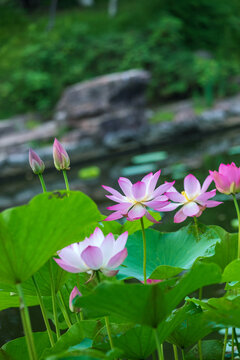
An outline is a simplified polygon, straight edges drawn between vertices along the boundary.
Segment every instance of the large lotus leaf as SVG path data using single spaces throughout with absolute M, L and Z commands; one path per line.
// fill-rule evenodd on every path
M 112 332 L 114 346 L 123 350 L 123 358 L 134 359 L 146 359 L 155 351 L 156 347 L 156 343 L 153 331 L 153 329 L 145 326 L 136 325 L 124 332 L 121 331 L 121 327 L 119 330 L 119 326 L 114 329 L 114 326 L 111 326 L 111 334 Z M 97 349 L 106 351 L 110 349 L 108 341 L 105 341 L 108 339 L 107 332 L 106 328 L 104 327 L 94 340 L 93 346 Z
M 223 342 L 219 340 L 205 340 L 201 342 L 202 352 L 202 358 L 205 360 L 222 360 Z M 199 359 L 199 349 L 198 345 L 195 345 L 185 356 L 185 360 L 194 360 Z
M 207 311 L 198 310 L 196 307 L 196 311 L 189 312 L 184 320 L 171 334 L 167 339 L 167 341 L 176 345 L 181 348 L 187 348 L 194 345 L 199 340 L 203 338 L 210 333 L 217 329 L 213 322 L 210 321 L 208 317 Z
M 160 283 L 155 286 L 145 286 L 141 284 L 122 284 L 107 282 L 103 282 L 95 288 L 93 292 L 88 296 L 84 296 L 76 300 L 76 305 L 84 308 L 86 312 L 87 317 L 96 317 L 108 315 L 116 316 L 123 321 L 147 325 L 155 327 L 166 315 L 166 306 L 162 288 Z
M 189 316 L 189 313 L 192 313 L 192 306 L 187 303 L 185 303 L 182 307 L 176 310 L 174 310 L 172 314 L 159 324 L 158 329 L 157 327 L 158 336 L 160 343 L 163 343 L 167 338 L 179 325 L 181 323 Z
M 132 322 L 136 324 L 141 324 L 156 328 L 162 320 L 166 318 L 175 308 L 185 296 L 203 286 L 219 282 L 221 279 L 221 269 L 215 264 L 196 263 L 190 271 L 174 286 L 169 290 L 166 289 L 164 282 L 158 283 L 153 285 L 133 284 L 122 284 L 106 282 L 99 284 L 90 295 L 83 296 L 76 300 L 76 305 L 84 308 L 88 317 L 96 317 L 108 315 L 116 316 L 120 318 L 124 321 Z
M 217 232 L 205 226 L 201 225 L 199 227 L 199 238 L 196 234 L 195 226 L 189 225 L 173 233 L 163 233 L 153 230 L 146 230 L 147 246 L 147 277 L 149 277 L 157 279 L 166 278 L 176 275 L 184 269 L 189 269 L 197 258 L 211 256 L 214 252 L 215 245 L 219 240 Z M 120 274 L 129 277 L 134 277 L 140 280 L 143 280 L 143 271 L 142 267 L 143 259 L 142 233 L 140 231 L 130 236 L 127 242 L 128 256 L 123 264 L 127 267 L 120 267 Z
M 79 322 L 75 324 L 64 334 L 59 339 L 54 346 L 54 347 L 44 352 L 44 357 L 51 356 L 49 355 L 60 353 L 67 350 L 72 347 L 79 344 L 83 339 L 87 338 L 92 339 L 99 330 L 101 329 L 102 325 L 101 321 L 91 320 L 85 320 Z
M 198 289 L 205 286 L 221 282 L 222 277 L 222 273 L 220 268 L 217 264 L 211 263 L 207 264 L 202 262 L 196 262 L 188 273 L 180 279 L 176 285 L 165 294 L 167 304 L 169 311 L 172 311 L 180 302 L 184 297 Z
M 27 350 L 26 338 L 24 337 L 20 337 L 5 344 L 2 348 L 11 359 L 12 360 L 19 360 L 20 358 L 25 360 L 29 360 L 28 349 Z M 45 349 L 51 346 L 49 340 L 47 332 L 38 332 L 40 333 L 35 332 L 34 334 L 33 332 L 35 346 L 38 357 L 40 358 L 44 350 Z M 55 335 L 53 332 L 53 336 L 55 337 Z
M 210 257 L 205 259 L 206 262 L 213 262 L 217 264 L 223 269 L 231 262 L 237 258 L 238 238 L 238 234 L 234 233 L 229 233 L 222 228 L 218 226 L 209 226 L 210 229 L 214 230 L 218 235 L 220 240 L 221 241 L 216 244 L 215 250 L 215 254 L 214 255 Z
M 92 360 L 107 359 L 111 360 L 115 359 L 111 356 L 110 357 L 106 356 L 106 354 L 100 351 L 93 349 L 84 349 L 82 350 L 72 350 L 68 351 L 58 354 L 50 355 L 49 357 L 45 357 L 44 360 L 70 360 Z
M 133 359 L 147 359 L 156 349 L 156 344 L 154 332 L 153 328 L 138 325 L 132 326 L 129 330 L 125 324 L 120 326 L 116 324 L 111 324 L 111 331 L 113 338 L 114 346 L 123 350 L 123 357 Z M 167 319 L 162 321 L 159 325 L 157 329 L 158 336 L 160 343 L 164 342 L 169 334 L 185 319 L 189 310 L 192 306 L 186 303 L 183 307 L 173 312 Z M 97 334 L 94 340 L 94 348 L 107 351 L 109 348 L 109 342 L 103 340 L 107 339 L 107 331 L 105 327 Z
M 0 291 L 0 311 L 11 307 L 19 307 L 19 297 L 15 289 L 15 292 L 9 292 L 1 290 Z M 27 296 L 29 295 L 25 296 L 25 300 L 28 306 L 34 306 L 39 304 L 38 298 L 35 296 Z
M 215 322 L 218 325 L 240 328 L 240 296 L 231 296 L 233 297 L 211 298 L 207 302 L 196 299 L 191 299 L 188 301 L 192 301 L 203 308 L 207 310 L 207 314 L 209 321 Z
M 58 250 L 73 242 L 80 241 L 92 232 L 101 216 L 94 202 L 88 197 L 80 192 L 70 192 L 69 198 L 66 192 L 39 194 L 27 205 L 9 209 L 0 214 L 0 252 L 1 256 L 0 269 L 0 282 L 9 284 L 13 284 L 25 281 L 45 264 L 48 259 Z
M 239 281 L 240 281 L 240 259 L 238 259 L 233 261 L 226 266 L 224 270 L 223 275 L 222 281 L 224 282 Z
M 12 360 L 10 357 L 4 350 L 0 349 L 0 360 Z

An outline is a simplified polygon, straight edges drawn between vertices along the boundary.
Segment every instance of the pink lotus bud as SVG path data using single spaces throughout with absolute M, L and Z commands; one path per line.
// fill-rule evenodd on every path
M 54 164 L 57 170 L 69 170 L 70 162 L 69 156 L 68 155 L 66 151 L 59 141 L 55 138 L 55 140 L 53 146 L 53 154 Z
M 45 168 L 45 164 L 44 163 L 36 153 L 31 149 L 29 149 L 29 162 L 30 166 L 35 174 L 42 174 Z
M 82 310 L 79 308 L 75 307 L 74 302 L 77 297 L 82 296 L 82 295 L 76 286 L 75 286 L 72 291 L 69 298 L 69 307 L 72 312 L 79 312 Z

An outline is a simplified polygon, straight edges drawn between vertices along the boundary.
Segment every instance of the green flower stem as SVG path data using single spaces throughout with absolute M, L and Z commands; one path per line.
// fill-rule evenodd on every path
M 97 282 L 100 283 L 101 281 L 100 276 L 98 271 L 96 271 L 95 274 L 96 274 Z
M 231 355 L 231 360 L 234 360 L 234 328 L 232 328 L 232 340 Z
M 76 321 L 76 322 L 80 322 L 81 319 L 79 318 L 78 313 L 75 313 Z
M 197 240 L 198 242 L 200 239 L 199 234 L 198 221 L 196 216 L 194 216 L 194 222 L 196 234 Z M 203 360 L 202 351 L 202 345 L 201 338 L 198 342 L 198 348 L 199 356 L 199 360 Z M 200 288 L 199 291 L 199 299 L 201 300 L 202 298 L 203 288 Z
M 53 272 L 51 258 L 49 261 L 49 271 L 50 275 L 51 289 L 52 301 L 53 313 L 55 325 L 57 338 L 58 340 L 60 337 L 60 333 L 58 321 L 57 310 L 56 298 L 55 285 L 53 276 Z
M 16 287 L 19 295 L 20 307 L 20 313 L 22 321 L 24 332 L 26 339 L 29 355 L 30 360 L 36 360 L 38 359 L 35 347 L 34 341 L 31 324 L 28 308 L 25 301 L 23 292 L 21 284 L 16 284 Z
M 63 175 L 65 183 L 66 189 L 69 193 L 70 189 L 67 175 L 66 170 L 63 170 Z
M 178 360 L 178 352 L 177 347 L 174 343 L 173 345 L 174 359 L 174 360 Z
M 198 348 L 199 356 L 199 360 L 203 360 L 202 349 L 202 343 L 201 338 L 198 342 Z M 199 291 L 199 300 L 202 300 L 203 288 L 200 288 Z
M 79 314 L 80 314 L 80 320 L 83 321 L 84 319 L 83 312 L 81 310 Z
M 199 356 L 199 360 L 203 360 L 202 349 L 202 343 L 200 339 L 198 342 L 198 348 Z
M 183 360 L 185 360 L 185 356 L 184 349 L 181 349 L 182 359 Z
M 59 306 L 60 308 L 66 323 L 69 328 L 73 325 L 72 324 L 68 314 L 64 300 L 60 289 L 58 293 L 59 301 Z
M 106 315 L 104 318 L 105 318 L 105 323 L 108 335 L 109 341 L 111 348 L 111 349 L 115 349 L 114 348 L 111 332 L 109 321 L 109 319 Z M 102 282 L 101 281 L 99 273 L 99 271 L 97 271 L 95 272 L 98 283 Z
M 41 182 L 41 186 L 42 186 L 43 193 L 46 193 L 47 191 L 46 187 L 42 174 L 38 174 L 40 182 Z
M 196 234 L 196 235 L 198 242 L 200 238 L 199 239 L 199 234 L 198 221 L 196 216 L 194 216 L 194 222 Z
M 237 329 L 233 328 L 233 331 L 236 344 L 238 352 L 238 356 L 240 356 L 240 343 L 239 345 L 238 340 L 236 330 Z
M 112 351 L 114 348 L 112 337 L 111 332 L 110 326 L 109 319 L 106 315 L 105 318 L 105 322 L 107 330 L 109 340 Z
M 154 329 L 154 332 L 157 349 L 158 355 L 159 360 L 164 360 L 164 356 L 163 353 L 162 344 L 160 343 L 157 331 L 157 329 Z
M 36 279 L 33 275 L 32 278 L 36 292 L 38 297 L 41 310 L 42 314 L 44 320 L 48 335 L 51 346 L 52 348 L 54 345 L 54 341 L 51 329 L 47 315 L 46 310 L 41 294 L 40 289 L 36 281 Z
M 163 347 L 163 342 L 161 345 L 161 349 L 162 359 L 164 360 L 164 356 Z
M 144 284 L 148 283 L 147 282 L 146 269 L 146 238 L 145 231 L 144 227 L 143 218 L 140 218 L 141 226 L 142 230 L 143 246 L 143 270 L 144 280 Z
M 225 355 L 227 343 L 228 335 L 228 328 L 226 328 L 225 331 L 224 342 L 222 356 L 222 360 L 226 359 L 225 358 Z
M 236 209 L 238 220 L 238 224 L 239 228 L 238 233 L 238 259 L 240 259 L 240 213 L 238 204 L 235 194 L 232 194 L 234 203 Z

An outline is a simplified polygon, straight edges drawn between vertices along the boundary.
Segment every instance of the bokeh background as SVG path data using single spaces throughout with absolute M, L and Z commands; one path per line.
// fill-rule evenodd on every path
M 104 212 L 107 204 L 100 183 L 116 185 L 118 176 L 129 176 L 133 182 L 149 171 L 163 170 L 162 180 L 176 179 L 180 191 L 183 177 L 191 171 L 202 180 L 208 175 L 208 170 L 217 168 L 220 162 L 239 161 L 240 147 L 239 129 L 240 119 L 239 85 L 240 81 L 240 4 L 238 0 L 184 0 L 180 1 L 170 0 L 55 0 L 50 1 L 30 0 L 0 0 L 0 120 L 0 163 L 1 167 L 0 184 L 0 209 L 24 203 L 40 191 L 38 180 L 32 173 L 28 164 L 28 148 L 33 147 L 46 161 L 47 168 L 45 175 L 50 191 L 63 187 L 62 177 L 52 168 L 51 147 L 55 135 L 64 143 L 72 156 L 72 169 L 69 174 L 72 189 L 83 190 L 92 196 Z M 229 222 L 226 215 L 233 205 L 227 201 L 216 213 L 213 209 L 201 217 L 209 223 L 216 221 L 232 231 L 237 221 Z M 106 96 L 111 109 L 102 107 L 103 80 L 98 83 L 95 77 L 119 73 L 113 85 L 109 85 Z M 125 88 L 121 88 L 121 74 L 133 69 L 146 71 L 136 80 L 129 80 Z M 173 229 L 172 214 L 167 214 L 162 226 L 166 230 Z M 122 89 L 117 95 L 117 107 L 110 102 L 116 86 Z M 90 95 L 87 89 L 90 84 L 81 82 L 92 80 Z M 72 86 L 80 84 L 81 92 Z M 219 199 L 225 200 L 224 196 L 217 195 Z M 141 82 L 141 76 L 148 79 Z

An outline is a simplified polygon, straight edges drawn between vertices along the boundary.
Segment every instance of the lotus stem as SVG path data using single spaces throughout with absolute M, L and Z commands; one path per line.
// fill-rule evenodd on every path
M 146 238 L 144 226 L 143 218 L 140 218 L 141 226 L 142 230 L 143 246 L 143 270 L 144 280 L 144 284 L 148 283 L 147 282 L 146 269 Z
M 51 329 L 47 315 L 46 310 L 42 297 L 39 286 L 38 285 L 35 277 L 33 275 L 32 278 L 34 285 L 39 301 L 39 303 L 41 310 L 44 321 L 47 331 L 49 339 L 52 348 L 54 345 L 54 341 Z
M 200 240 L 199 235 L 198 221 L 196 216 L 194 216 L 194 222 L 196 234 L 197 240 L 198 242 Z
M 178 356 L 178 352 L 177 347 L 174 343 L 172 346 L 173 346 L 174 358 L 174 360 L 178 360 L 179 359 Z
M 19 295 L 20 307 L 20 313 L 23 326 L 24 332 L 26 339 L 29 356 L 30 360 L 36 360 L 38 359 L 35 347 L 35 345 L 32 330 L 30 318 L 28 308 L 25 301 L 24 295 L 21 284 L 19 283 L 20 284 L 16 284 L 16 287 Z
M 42 174 L 38 174 L 40 182 L 42 187 L 43 193 L 46 193 L 47 191 L 44 179 L 43 178 Z
M 238 204 L 235 194 L 232 194 L 234 203 L 236 209 L 238 220 L 238 259 L 240 259 L 240 213 Z
M 164 360 L 164 356 L 163 351 L 162 344 L 160 343 L 157 331 L 157 329 L 154 329 L 154 332 L 157 349 L 158 355 L 159 360 Z
M 198 348 L 199 356 L 199 360 L 203 360 L 202 349 L 202 343 L 200 339 L 198 342 Z
M 184 349 L 181 349 L 182 359 L 183 360 L 185 360 L 185 356 Z
M 70 189 L 67 175 L 66 170 L 63 170 L 63 175 L 64 179 L 67 192 L 70 192 Z
M 234 328 L 232 328 L 232 342 L 231 346 L 232 344 L 231 349 L 231 360 L 234 360 Z
M 238 352 L 238 356 L 240 356 L 240 344 L 239 346 L 237 335 L 236 330 L 237 329 L 233 328 L 233 331 L 236 344 Z
M 49 261 L 49 271 L 50 275 L 51 289 L 52 301 L 53 313 L 55 325 L 57 338 L 58 340 L 60 337 L 60 333 L 58 321 L 57 310 L 56 298 L 55 285 L 53 276 L 53 272 L 51 258 Z
M 105 318 L 105 323 L 108 335 L 110 345 L 111 349 L 114 349 L 114 346 L 112 338 L 110 326 L 109 322 L 109 318 L 107 316 L 103 317 Z M 94 272 L 96 273 L 96 277 L 99 284 L 101 281 L 99 273 L 99 271 Z
M 72 324 L 68 313 L 66 307 L 61 291 L 60 289 L 58 293 L 59 301 L 59 305 L 64 318 L 66 323 L 69 328 L 73 325 Z
M 109 319 L 106 315 L 105 320 L 105 322 L 107 330 L 108 335 L 111 348 L 112 349 L 114 349 L 113 341 L 112 338 L 110 326 L 109 321 Z
M 223 346 L 222 359 L 223 360 L 225 359 L 225 355 L 227 343 L 228 333 L 228 328 L 226 328 L 225 331 L 224 342 Z

